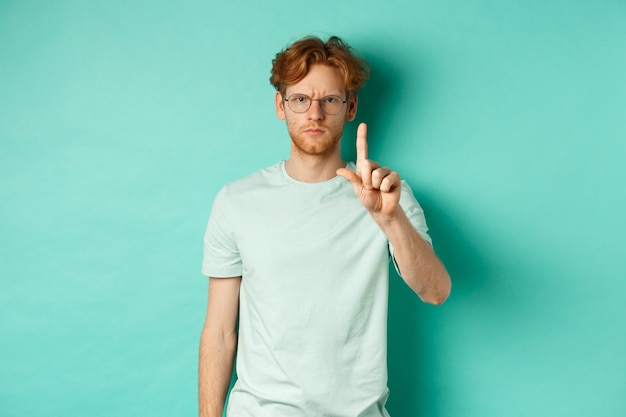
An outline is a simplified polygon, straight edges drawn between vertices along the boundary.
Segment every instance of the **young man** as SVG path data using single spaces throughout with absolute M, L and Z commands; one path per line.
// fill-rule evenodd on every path
M 340 38 L 332 37 L 326 42 L 314 37 L 299 40 L 275 56 L 270 82 L 276 87 L 275 104 L 278 119 L 285 120 L 292 145 L 289 159 L 225 186 L 215 199 L 205 237 L 203 273 L 210 277 L 208 308 L 200 346 L 199 379 L 200 417 L 221 417 L 237 350 L 237 380 L 229 398 L 228 417 L 298 417 L 302 416 L 365 417 L 389 416 L 384 407 L 388 395 L 386 362 L 388 263 L 391 256 L 401 277 L 426 302 L 439 305 L 447 298 L 451 286 L 448 274 L 431 247 L 423 212 L 399 174 L 368 159 L 365 123 L 357 127 L 357 164 L 344 162 L 340 154 L 340 139 L 346 122 L 355 119 L 358 101 L 356 94 L 368 75 L 368 67 Z

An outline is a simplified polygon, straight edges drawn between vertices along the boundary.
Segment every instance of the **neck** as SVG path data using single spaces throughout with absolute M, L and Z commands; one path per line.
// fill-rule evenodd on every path
M 311 183 L 322 182 L 335 178 L 337 169 L 347 166 L 339 153 L 334 153 L 330 156 L 304 155 L 292 152 L 289 159 L 285 163 L 285 168 L 290 177 L 298 181 Z

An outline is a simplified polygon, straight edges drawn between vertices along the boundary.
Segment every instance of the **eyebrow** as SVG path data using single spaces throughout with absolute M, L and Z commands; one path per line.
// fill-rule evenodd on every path
M 285 97 L 283 98 L 288 98 L 293 95 L 301 95 L 306 96 L 312 99 L 313 99 L 311 95 L 309 94 L 297 92 L 292 92 L 289 94 L 285 93 Z M 347 94 L 345 93 L 331 93 L 329 94 L 325 94 L 320 97 L 321 98 L 332 96 L 336 96 L 342 98 L 343 100 L 343 95 L 346 94 L 347 97 Z

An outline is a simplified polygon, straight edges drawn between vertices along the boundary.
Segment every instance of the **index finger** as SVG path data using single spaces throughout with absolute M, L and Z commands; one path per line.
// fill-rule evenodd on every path
M 368 156 L 367 133 L 367 125 L 364 123 L 360 123 L 357 129 L 356 149 L 357 151 L 357 161 L 362 161 L 367 160 Z

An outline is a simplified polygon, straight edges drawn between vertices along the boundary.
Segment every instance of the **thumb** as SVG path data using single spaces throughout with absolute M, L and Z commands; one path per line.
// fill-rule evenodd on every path
M 339 168 L 336 172 L 337 175 L 342 177 L 352 184 L 352 185 L 355 189 L 355 190 L 361 187 L 362 185 L 361 181 L 357 174 L 353 171 L 349 169 L 345 168 Z

